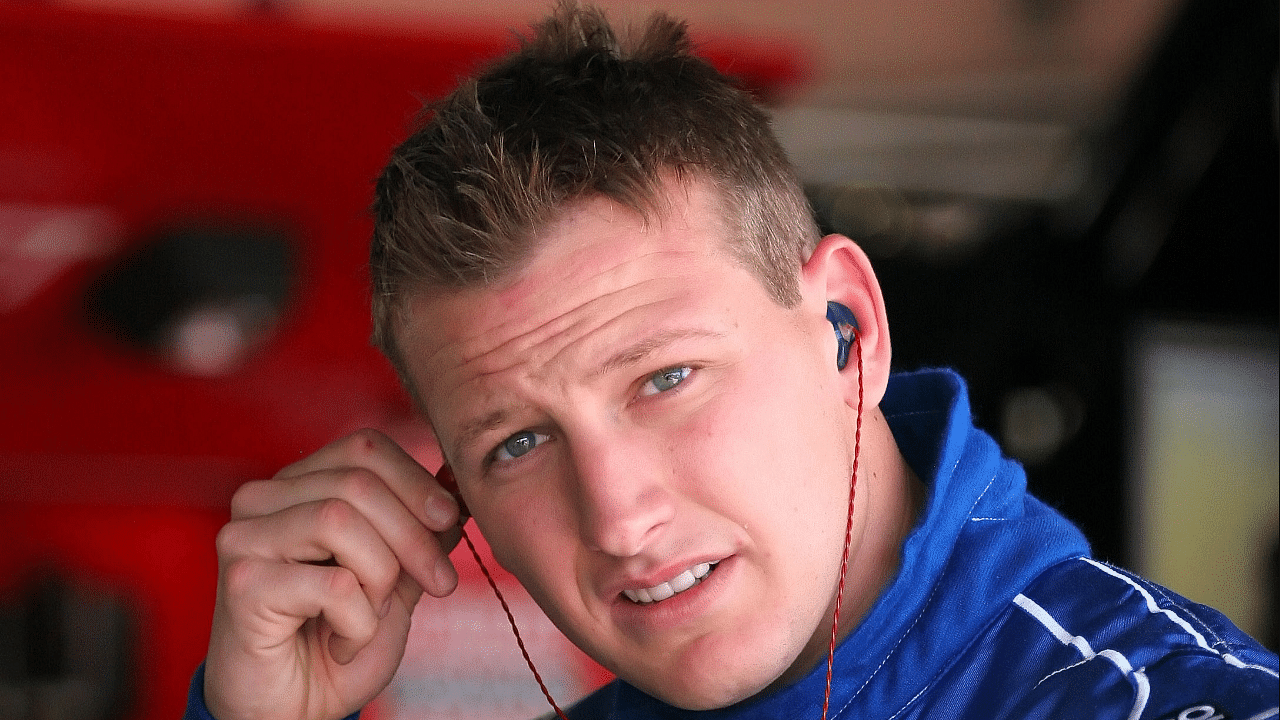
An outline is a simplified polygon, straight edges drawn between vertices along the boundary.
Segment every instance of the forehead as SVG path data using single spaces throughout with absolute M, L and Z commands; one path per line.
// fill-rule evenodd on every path
M 727 251 L 729 232 L 717 193 L 708 182 L 670 180 L 663 183 L 650 212 L 644 215 L 605 197 L 593 197 L 568 203 L 554 220 L 537 233 L 527 257 L 505 276 L 485 285 L 441 292 L 432 291 L 408 295 L 396 329 L 403 347 L 415 346 L 419 350 L 432 339 L 452 339 L 467 331 L 469 317 L 482 307 L 489 320 L 524 318 L 570 294 L 586 294 L 596 287 L 638 281 L 646 270 L 636 261 L 646 254 L 658 253 L 671 259 L 681 255 L 705 261 L 730 262 L 733 255 Z M 587 286 L 568 284 L 573 280 L 588 282 Z
M 527 367 L 547 365 L 568 351 L 588 347 L 592 338 L 608 336 L 607 325 L 639 318 L 646 310 L 680 312 L 680 305 L 691 306 L 695 295 L 706 299 L 718 278 L 746 273 L 726 250 L 728 233 L 715 194 L 703 182 L 670 183 L 660 211 L 647 218 L 605 198 L 594 198 L 569 205 L 557 220 L 540 233 L 532 255 L 508 277 L 490 286 L 443 294 L 410 296 L 399 331 L 406 367 L 428 411 L 450 372 L 461 365 L 479 374 L 497 373 L 518 362 Z

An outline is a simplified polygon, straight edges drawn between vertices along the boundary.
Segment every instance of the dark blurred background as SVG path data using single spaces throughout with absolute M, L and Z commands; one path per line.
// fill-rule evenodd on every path
M 0 3 L 0 493 L 0 718 L 175 718 L 207 639 L 216 575 L 213 540 L 233 490 L 362 425 L 384 428 L 428 464 L 439 460 L 384 361 L 370 348 L 365 266 L 371 181 L 425 99 L 447 91 L 459 75 L 502 50 L 549 2 L 407 0 L 278 2 L 118 0 Z M 969 379 L 977 421 L 1026 464 L 1034 491 L 1084 527 L 1098 556 L 1135 569 L 1227 614 L 1275 647 L 1278 248 L 1277 11 L 1275 2 L 1195 0 L 987 0 L 640 3 L 601 2 L 620 19 L 661 7 L 689 19 L 702 51 L 767 101 L 825 227 L 861 241 L 885 285 L 897 368 L 952 365 Z M 478 573 L 462 562 L 463 588 L 453 600 L 421 606 L 402 673 L 366 717 L 534 717 L 542 702 Z M 504 578 L 521 623 L 556 697 L 568 700 L 603 680 Z

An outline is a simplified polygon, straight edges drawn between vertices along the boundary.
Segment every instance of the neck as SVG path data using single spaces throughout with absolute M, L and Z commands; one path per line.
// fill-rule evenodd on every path
M 880 596 L 894 580 L 900 567 L 903 544 L 915 526 L 925 503 L 925 486 L 904 460 L 883 415 L 877 407 L 866 414 L 863 429 L 862 449 L 857 479 L 852 540 L 837 638 L 840 643 L 860 624 Z M 770 685 L 770 689 L 786 686 L 805 676 L 820 662 L 826 661 L 835 602 L 834 587 L 832 599 L 820 627 L 791 668 Z

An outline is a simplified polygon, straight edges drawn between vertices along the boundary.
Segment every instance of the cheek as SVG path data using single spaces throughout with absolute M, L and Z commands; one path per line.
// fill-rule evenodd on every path
M 764 369 L 746 374 L 737 390 L 708 405 L 680 432 L 674 450 L 680 476 L 694 480 L 685 488 L 704 502 L 722 505 L 732 502 L 753 508 L 763 507 L 773 512 L 801 509 L 806 498 L 827 495 L 826 488 L 844 472 L 844 444 L 839 425 L 838 400 L 828 400 L 807 376 L 780 377 Z M 843 485 L 848 479 L 833 483 Z
M 548 504 L 544 496 L 527 497 L 513 493 L 507 496 L 487 499 L 477 507 L 472 507 L 476 523 L 489 546 L 497 563 L 523 583 L 536 582 L 536 578 L 547 569 L 542 566 L 566 553 L 554 551 L 561 533 L 555 532 L 557 509 Z

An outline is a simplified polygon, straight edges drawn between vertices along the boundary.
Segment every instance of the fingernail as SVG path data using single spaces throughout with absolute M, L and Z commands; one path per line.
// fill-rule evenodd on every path
M 425 508 L 426 518 L 436 527 L 433 529 L 444 530 L 456 521 L 457 513 L 457 506 L 453 499 L 438 495 L 430 495 L 427 500 Z
M 446 557 L 442 557 L 438 562 L 435 569 L 436 588 L 443 593 L 451 592 L 459 581 L 456 572 L 451 561 Z
M 394 595 L 390 595 L 384 602 L 379 612 L 379 618 L 384 619 L 388 616 L 391 610 L 394 597 Z

